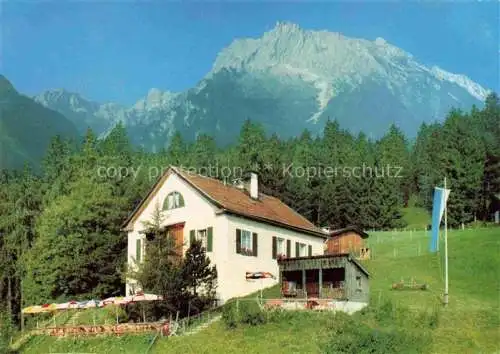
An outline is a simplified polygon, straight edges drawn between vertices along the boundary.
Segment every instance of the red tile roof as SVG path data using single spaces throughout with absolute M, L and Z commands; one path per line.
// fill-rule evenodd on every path
M 127 220 L 125 224 L 130 225 L 143 204 L 155 194 L 161 184 L 160 182 L 166 179 L 170 173 L 174 172 L 199 192 L 212 203 L 216 205 L 224 212 L 233 214 L 251 219 L 302 232 L 326 238 L 327 234 L 313 224 L 301 215 L 275 197 L 265 195 L 260 193 L 257 200 L 250 197 L 247 192 L 232 185 L 227 185 L 216 179 L 200 175 L 174 167 L 170 167 L 154 186 L 149 193 Z

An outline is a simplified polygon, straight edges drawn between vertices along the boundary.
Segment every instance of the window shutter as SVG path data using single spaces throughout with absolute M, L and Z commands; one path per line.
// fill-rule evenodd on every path
M 240 229 L 236 229 L 236 252 L 237 254 L 241 254 L 241 231 Z
M 253 256 L 256 257 L 258 256 L 258 248 L 257 237 L 257 233 L 253 233 L 253 241 L 252 245 L 253 251 Z
M 291 240 L 287 240 L 287 247 L 286 254 L 287 258 L 291 258 Z
M 207 230 L 207 252 L 212 252 L 213 244 L 213 227 L 208 227 Z
M 272 259 L 276 259 L 277 257 L 277 240 L 276 236 L 273 236 L 272 239 Z
M 308 248 L 308 256 L 312 256 L 312 245 L 309 245 Z
M 195 230 L 190 230 L 190 247 L 195 241 Z
M 182 194 L 178 193 L 179 197 L 179 207 L 184 207 L 185 205 L 184 200 Z
M 295 242 L 295 256 L 298 257 L 299 257 L 300 249 L 300 244 L 297 242 Z
M 141 260 L 141 239 L 137 239 L 136 242 L 136 262 L 140 262 Z

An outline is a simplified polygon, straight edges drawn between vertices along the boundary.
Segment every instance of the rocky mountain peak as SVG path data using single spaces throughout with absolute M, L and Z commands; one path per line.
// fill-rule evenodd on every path
M 135 104 L 133 108 L 139 110 L 148 110 L 162 107 L 167 106 L 174 100 L 177 94 L 169 91 L 162 91 L 157 88 L 151 88 L 148 92 L 145 98 L 141 99 Z
M 107 131 L 118 121 L 122 121 L 129 129 L 133 143 L 152 149 L 164 147 L 175 130 L 193 139 L 200 133 L 212 134 L 219 142 L 230 143 L 237 134 L 242 121 L 249 118 L 265 124 L 269 132 L 279 132 L 284 136 L 296 136 L 305 128 L 318 133 L 326 119 L 335 118 L 343 128 L 356 132 L 362 131 L 379 136 L 393 123 L 411 136 L 415 134 L 421 123 L 442 119 L 451 107 L 466 109 L 474 104 L 481 105 L 489 91 L 463 75 L 450 73 L 438 67 L 424 65 L 409 53 L 378 36 L 372 40 L 348 37 L 341 33 L 322 30 L 308 30 L 290 22 L 278 22 L 274 27 L 257 38 L 239 38 L 220 51 L 210 72 L 194 87 L 183 92 L 176 93 L 154 88 L 132 106 L 124 107 L 114 104 L 86 103 L 81 96 L 76 95 L 65 101 L 61 97 L 69 97 L 65 91 L 51 90 L 41 95 L 43 104 L 70 117 L 82 131 L 91 125 L 99 132 Z

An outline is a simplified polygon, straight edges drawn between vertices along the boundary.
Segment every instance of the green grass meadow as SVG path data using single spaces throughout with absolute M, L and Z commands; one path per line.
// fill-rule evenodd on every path
M 444 243 L 441 238 L 439 254 L 428 254 L 429 235 L 426 231 L 385 232 L 371 233 L 368 242 L 373 258 L 364 262 L 371 274 L 370 284 L 371 302 L 369 309 L 356 314 L 347 319 L 342 315 L 325 312 L 300 312 L 289 314 L 281 321 L 274 321 L 255 326 L 241 325 L 234 329 L 226 329 L 224 322 L 219 321 L 200 332 L 192 335 L 168 338 L 159 338 L 149 350 L 154 335 L 91 338 L 87 339 L 66 338 L 62 339 L 41 336 L 31 338 L 20 351 L 24 353 L 186 353 L 358 353 L 371 352 L 367 348 L 375 344 L 381 347 L 401 348 L 414 338 L 422 338 L 413 349 L 386 351 L 390 352 L 435 353 L 491 353 L 500 352 L 500 228 L 449 230 L 448 235 L 449 263 L 449 305 L 445 308 L 442 304 L 444 285 Z M 413 278 L 418 283 L 429 284 L 429 290 L 391 290 L 392 283 Z M 264 290 L 264 297 L 275 298 L 279 295 L 278 287 Z M 398 343 L 400 337 L 391 334 L 402 331 L 406 339 Z M 365 343 L 351 337 L 358 335 L 367 338 Z

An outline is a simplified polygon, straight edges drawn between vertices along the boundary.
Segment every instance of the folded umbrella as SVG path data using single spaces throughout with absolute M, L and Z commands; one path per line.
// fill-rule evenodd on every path
M 269 272 L 246 272 L 246 278 L 249 279 L 255 279 L 272 278 L 276 278 Z

